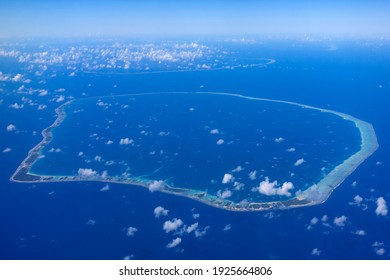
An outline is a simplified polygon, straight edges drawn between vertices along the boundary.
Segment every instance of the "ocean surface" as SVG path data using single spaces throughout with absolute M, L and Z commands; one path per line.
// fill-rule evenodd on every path
M 387 159 L 390 155 L 388 107 L 390 103 L 390 43 L 385 41 L 335 41 L 329 42 L 269 41 L 246 44 L 225 42 L 170 43 L 166 45 L 124 47 L 101 42 L 1 42 L 0 47 L 0 165 L 2 169 L 0 176 L 0 259 L 350 259 L 389 259 L 390 229 L 389 217 L 383 206 L 383 201 L 390 201 L 390 172 Z M 73 175 L 81 168 L 111 175 L 143 176 L 151 180 L 165 180 L 177 187 L 201 189 L 217 195 L 233 187 L 221 183 L 225 174 L 231 174 L 246 186 L 240 191 L 233 191 L 232 199 L 283 199 L 287 197 L 265 197 L 251 190 L 268 176 L 271 182 L 294 182 L 293 192 L 308 187 L 326 172 L 359 149 L 359 134 L 354 125 L 335 116 L 290 105 L 241 100 L 237 97 L 213 95 L 197 95 L 196 92 L 230 93 L 262 98 L 289 101 L 345 113 L 373 124 L 380 148 L 353 172 L 331 195 L 323 204 L 295 209 L 255 212 L 237 212 L 220 209 L 186 198 L 134 186 L 103 182 L 73 182 L 17 183 L 8 181 L 29 151 L 42 140 L 41 131 L 55 121 L 54 109 L 69 100 L 74 100 L 66 109 L 66 120 L 53 131 L 54 138 L 31 170 L 37 174 L 52 175 Z M 138 50 L 139 57 L 129 59 L 128 67 L 121 59 Z M 257 180 L 248 179 L 248 173 L 257 170 Z M 305 159 L 301 166 L 293 166 L 298 159 Z M 383 208 L 378 209 L 378 198 Z

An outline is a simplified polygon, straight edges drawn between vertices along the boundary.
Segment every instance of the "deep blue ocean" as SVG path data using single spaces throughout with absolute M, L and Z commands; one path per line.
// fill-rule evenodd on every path
M 328 42 L 267 41 L 260 44 L 213 43 L 237 56 L 236 60 L 241 63 L 255 62 L 262 58 L 273 58 L 276 62 L 265 67 L 240 67 L 230 70 L 149 73 L 140 75 L 121 75 L 77 71 L 75 76 L 67 75 L 72 69 L 57 68 L 56 75 L 35 66 L 29 68 L 29 63 L 17 62 L 14 57 L 0 56 L 0 71 L 3 77 L 0 81 L 0 185 L 0 259 L 275 259 L 390 259 L 390 215 L 376 215 L 377 199 L 381 197 L 390 202 L 390 167 L 387 160 L 390 156 L 389 108 L 390 104 L 390 43 L 381 41 L 334 41 L 330 51 Z M 41 131 L 53 123 L 59 95 L 77 98 L 153 92 L 193 92 L 198 91 L 238 93 L 249 96 L 290 101 L 346 113 L 371 123 L 375 129 L 380 147 L 339 186 L 325 203 L 316 206 L 269 212 L 233 212 L 215 208 L 186 198 L 150 191 L 146 188 L 109 184 L 109 191 L 100 190 L 107 185 L 99 182 L 27 183 L 12 183 L 9 179 L 32 147 L 41 141 Z M 179 219 L 188 227 L 197 223 L 197 230 L 185 232 L 163 230 L 164 222 Z M 14 77 L 18 72 L 31 79 L 22 90 L 19 81 L 7 80 L 4 75 Z M 57 170 L 77 170 L 78 165 L 64 160 L 58 162 Z M 70 149 L 75 152 L 76 135 L 63 130 L 63 139 L 72 138 Z M 29 51 L 38 47 L 21 46 L 3 43 L 2 49 L 25 49 Z M 154 210 L 159 206 L 170 211 L 166 216 L 155 217 Z M 308 155 L 321 155 L 313 145 L 302 147 Z M 49 93 L 39 95 L 39 91 L 26 92 L 27 88 L 46 89 Z M 166 246 L 179 237 L 181 243 L 171 249 Z M 355 134 L 351 133 L 351 150 L 354 144 Z M 19 109 L 12 108 L 15 103 L 25 105 Z M 48 106 L 37 111 L 37 103 Z M 6 129 L 12 123 L 17 129 Z M 358 204 L 355 199 L 357 195 L 362 198 Z M 137 229 L 130 235 L 129 227 Z M 96 121 L 98 115 L 90 117 Z M 4 152 L 7 147 L 12 151 Z

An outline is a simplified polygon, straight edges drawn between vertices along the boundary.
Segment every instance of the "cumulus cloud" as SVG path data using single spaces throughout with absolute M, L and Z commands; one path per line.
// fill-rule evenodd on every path
M 1 152 L 6 153 L 13 151 L 12 150 L 12 149 L 8 147 L 6 148 Z
M 167 233 L 174 231 L 176 231 L 183 225 L 183 221 L 180 219 L 174 218 L 174 219 L 164 222 L 163 226 L 163 230 Z
M 233 168 L 232 172 L 239 172 L 245 169 L 243 167 L 239 165 L 240 166 L 237 166 L 234 170 Z
M 321 250 L 317 249 L 319 248 L 314 248 L 311 253 L 311 255 L 315 256 L 319 256 L 321 254 Z
M 190 233 L 196 230 L 197 229 L 199 224 L 197 222 L 187 227 L 186 230 L 187 233 Z
M 383 197 L 379 197 L 377 200 L 376 205 L 377 203 L 377 207 L 375 211 L 376 215 L 380 216 L 385 216 L 389 213 L 388 212 L 387 204 Z
M 284 182 L 282 186 L 281 187 L 277 187 L 278 185 L 277 181 L 270 182 L 268 177 L 266 177 L 264 181 L 260 182 L 259 186 L 255 188 L 253 188 L 253 191 L 257 191 L 262 194 L 269 196 L 274 195 L 291 196 L 290 190 L 294 188 L 293 184 L 290 182 Z
M 157 181 L 158 180 L 154 181 L 148 185 L 148 189 L 152 192 L 156 191 L 160 191 L 164 189 L 165 187 L 165 185 L 164 181 L 161 180 Z
M 138 230 L 137 228 L 133 227 L 132 228 L 131 226 L 127 228 L 126 231 L 126 236 L 131 237 L 129 236 L 134 236 L 134 235 Z
M 211 129 L 210 132 L 210 134 L 219 134 L 219 130 L 217 129 Z
M 173 248 L 179 245 L 182 241 L 183 240 L 179 237 L 178 237 L 174 239 L 169 243 L 168 243 L 166 247 L 170 249 L 171 248 Z
M 6 128 L 7 131 L 10 132 L 16 131 L 16 126 L 12 124 L 9 124 Z
M 96 220 L 90 219 L 86 222 L 86 225 L 91 226 L 95 225 L 96 224 Z
M 225 175 L 224 173 L 224 176 L 222 180 L 222 184 L 227 184 L 233 182 L 234 178 L 231 174 L 226 173 Z
M 377 241 L 372 244 L 372 245 L 376 254 L 380 256 L 384 255 L 385 251 L 386 250 L 382 247 L 384 247 L 384 243 L 383 242 L 379 242 Z
M 59 102 L 57 103 L 64 101 L 65 100 L 65 96 L 61 95 L 57 97 L 56 102 Z
M 18 74 L 15 75 L 11 80 L 14 82 L 18 82 L 22 81 L 23 77 L 23 75 L 18 73 Z
M 206 226 L 203 230 L 199 229 L 198 228 L 195 232 L 195 237 L 200 238 L 204 236 L 207 232 L 210 227 L 208 226 Z
M 357 194 L 354 198 L 354 202 L 356 205 L 360 205 L 363 200 L 363 198 L 358 195 Z
M 232 192 L 229 190 L 223 190 L 225 191 L 218 190 L 217 195 L 219 198 L 224 199 L 228 198 L 232 196 Z
M 113 142 L 112 140 L 107 140 L 109 141 L 105 142 L 106 145 L 110 145 L 114 143 Z
M 300 159 L 298 159 L 294 164 L 294 166 L 299 166 L 305 162 L 306 161 L 302 158 Z
M 161 216 L 167 216 L 169 212 L 170 211 L 166 209 L 161 206 L 159 206 L 154 209 L 154 214 L 156 218 L 159 218 Z
M 128 145 L 133 143 L 135 142 L 131 139 L 127 138 L 123 138 L 122 140 L 121 138 L 119 144 L 122 145 Z
M 223 139 L 219 139 L 216 143 L 218 144 L 216 145 L 222 145 L 225 141 Z
M 313 217 L 310 222 L 311 225 L 314 225 L 318 223 L 319 219 L 317 217 Z
M 285 139 L 281 137 L 277 138 L 276 137 L 275 142 L 278 143 L 283 142 Z
M 363 230 L 357 230 L 353 232 L 355 234 L 361 236 L 365 236 L 366 234 L 367 233 Z
M 24 105 L 22 104 L 19 105 L 18 103 L 16 103 L 9 105 L 10 108 L 17 109 L 23 109 L 24 107 Z
M 255 170 L 253 171 L 251 171 L 248 175 L 250 180 L 256 180 L 257 178 L 257 171 Z
M 88 168 L 79 168 L 78 171 L 78 176 L 85 179 L 88 178 L 93 178 L 97 176 L 98 175 L 96 171 L 92 169 Z
M 343 215 L 339 217 L 335 217 L 333 221 L 334 224 L 338 227 L 344 227 L 347 220 L 347 217 Z
M 223 229 L 224 232 L 231 230 L 231 224 L 229 224 L 225 225 L 225 227 Z
M 294 152 L 297 150 L 293 147 L 288 149 L 287 148 L 287 152 Z

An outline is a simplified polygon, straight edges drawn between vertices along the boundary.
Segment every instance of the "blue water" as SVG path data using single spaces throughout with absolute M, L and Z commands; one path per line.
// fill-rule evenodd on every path
M 390 229 L 389 216 L 376 216 L 376 198 L 381 197 L 390 202 L 390 174 L 387 159 L 390 155 L 388 107 L 390 103 L 390 64 L 389 45 L 376 43 L 340 42 L 338 51 L 328 52 L 323 44 L 269 43 L 263 45 L 229 45 L 225 48 L 236 49 L 243 59 L 266 57 L 274 58 L 276 63 L 263 68 L 121 76 L 114 75 L 107 77 L 80 73 L 74 77 L 59 74 L 55 77 L 35 77 L 32 70 L 7 58 L 0 58 L 1 72 L 6 73 L 26 73 L 32 80 L 28 87 L 49 89 L 50 95 L 40 97 L 15 93 L 20 84 L 9 82 L 1 82 L 0 150 L 10 147 L 12 152 L 0 154 L 0 165 L 2 169 L 0 176 L 0 259 L 122 259 L 128 256 L 135 259 L 350 259 L 389 259 Z M 252 96 L 291 101 L 347 113 L 373 124 L 381 147 L 365 162 L 321 205 L 283 211 L 248 213 L 232 212 L 216 209 L 189 199 L 156 192 L 152 193 L 143 188 L 110 184 L 109 191 L 99 191 L 105 184 L 92 182 L 32 184 L 10 183 L 9 179 L 29 150 L 41 140 L 40 131 L 54 122 L 54 109 L 60 103 L 48 101 L 55 95 L 54 89 L 65 88 L 64 96 L 81 97 L 145 92 L 198 91 L 234 92 Z M 198 232 L 205 232 L 203 236 L 197 238 L 194 233 L 164 233 L 163 223 L 174 218 L 180 219 L 188 226 L 198 222 Z M 47 105 L 47 109 L 39 110 L 27 103 L 23 109 L 16 110 L 8 107 L 14 102 L 22 103 L 22 96 Z M 169 210 L 168 216 L 154 217 L 153 211 L 159 205 Z M 183 240 L 179 246 L 169 249 L 165 246 L 178 236 Z M 343 227 L 335 226 L 333 219 L 345 215 L 347 219 Z M 362 196 L 365 206 L 350 205 L 356 195 Z M 131 226 L 139 229 L 133 236 L 126 236 L 126 228 Z M 16 132 L 7 132 L 5 128 L 12 123 L 18 128 Z M 304 147 L 309 154 L 318 152 L 314 147 Z M 313 216 L 320 220 L 308 229 Z M 376 254 L 378 248 L 386 249 L 383 255 Z M 318 255 L 310 254 L 316 248 L 322 252 Z M 364 237 L 354 233 L 359 230 L 364 230 Z M 325 214 L 329 221 L 320 221 Z M 224 231 L 225 225 L 230 225 L 230 230 Z M 379 246 L 373 246 L 374 242 L 384 243 Z

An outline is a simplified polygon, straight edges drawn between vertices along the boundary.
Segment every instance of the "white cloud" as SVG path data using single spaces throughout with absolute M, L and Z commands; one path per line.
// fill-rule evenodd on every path
M 89 168 L 79 168 L 78 172 L 78 176 L 80 176 L 80 177 L 85 179 L 88 178 L 93 178 L 97 176 L 97 172 Z
M 198 219 L 200 216 L 200 214 L 199 213 L 195 213 L 192 215 L 194 219 Z
M 108 184 L 107 184 L 99 190 L 102 192 L 107 191 L 110 189 L 110 188 Z
M 234 186 L 234 190 L 237 190 L 238 191 L 244 188 L 245 186 L 243 183 L 235 181 L 233 185 Z
M 15 82 L 19 82 L 23 79 L 23 75 L 20 74 L 16 74 L 11 80 Z
M 277 187 L 278 185 L 277 181 L 270 182 L 268 177 L 266 177 L 264 181 L 260 182 L 259 186 L 255 188 L 253 188 L 253 191 L 257 191 L 260 193 L 268 196 L 275 195 L 291 196 L 290 190 L 294 188 L 293 184 L 290 182 L 284 182 L 282 186 L 281 187 Z
M 223 139 L 219 139 L 216 143 L 218 144 L 216 145 L 222 145 L 225 141 Z
M 43 89 L 41 90 L 39 90 L 39 94 L 37 95 L 42 96 L 46 96 L 48 93 L 48 91 Z
M 365 236 L 367 233 L 363 230 L 355 230 L 357 231 L 353 232 L 355 234 L 361 236 Z
M 24 105 L 23 104 L 19 105 L 18 103 L 15 103 L 8 106 L 11 108 L 16 109 L 20 109 L 24 108 Z
M 354 181 L 351 185 L 352 187 L 356 187 L 358 185 L 357 181 Z
M 161 216 L 167 216 L 169 212 L 169 210 L 165 209 L 161 206 L 159 206 L 154 209 L 154 214 L 156 218 L 159 218 Z
M 197 229 L 199 224 L 197 222 L 193 224 L 186 228 L 186 232 L 189 233 L 190 233 L 196 230 Z
M 57 97 L 59 98 L 56 99 L 56 103 L 57 101 L 58 103 L 64 101 L 65 100 L 65 96 L 61 95 Z
M 122 145 L 128 145 L 133 143 L 135 142 L 131 139 L 127 138 L 123 138 L 122 140 L 121 138 L 119 144 Z
M 314 225 L 318 223 L 319 219 L 317 217 L 313 217 L 310 222 L 310 225 Z
M 299 166 L 305 162 L 306 161 L 302 158 L 300 159 L 298 159 L 294 164 L 294 166 Z
M 297 150 L 293 147 L 288 149 L 287 148 L 287 152 L 294 152 Z
M 223 190 L 225 191 L 218 190 L 217 195 L 219 198 L 224 199 L 228 198 L 232 196 L 232 192 L 229 190 Z
M 376 215 L 386 216 L 388 213 L 387 203 L 386 202 L 383 197 L 379 197 L 377 200 L 377 207 L 375 211 Z
M 182 220 L 180 219 L 174 218 L 174 219 L 164 222 L 163 226 L 163 230 L 167 233 L 171 232 L 172 231 L 177 231 L 183 224 Z
M 211 129 L 210 132 L 210 134 L 219 134 L 219 130 L 217 129 Z
M 134 236 L 134 235 L 138 230 L 137 228 L 133 227 L 132 228 L 131 226 L 127 228 L 126 232 L 126 236 L 131 237 L 129 236 Z
M 80 157 L 84 155 L 84 153 L 83 152 L 79 152 L 78 155 Z
M 383 242 L 379 242 L 377 241 L 372 244 L 372 245 L 374 248 L 374 250 L 376 254 L 381 256 L 384 255 L 385 251 L 386 250 L 382 247 L 384 247 L 384 243 Z
M 240 166 L 237 166 L 234 170 L 233 168 L 232 172 L 239 172 L 244 170 L 244 168 L 243 167 L 239 165 Z
M 276 137 L 275 142 L 278 143 L 283 142 L 285 139 L 281 137 L 277 138 Z
M 224 232 L 231 230 L 231 224 L 229 224 L 225 225 L 225 227 L 223 229 Z
M 347 220 L 347 217 L 343 215 L 344 216 L 336 217 L 334 218 L 333 222 L 336 226 L 340 227 L 344 227 Z
M 9 124 L 6 128 L 7 131 L 10 132 L 16 131 L 16 126 L 12 124 Z
M 113 141 L 111 140 L 109 140 L 104 144 L 109 145 L 113 144 Z
M 227 184 L 233 182 L 234 178 L 231 174 L 226 173 L 225 175 L 224 173 L 224 176 L 222 180 L 222 184 Z
M 56 90 L 54 91 L 56 92 L 63 92 L 66 90 L 64 88 L 60 88 Z
M 321 254 L 321 250 L 317 249 L 319 248 L 314 248 L 311 253 L 311 255 L 315 256 L 319 256 Z
M 179 245 L 182 241 L 183 240 L 179 237 L 178 237 L 174 239 L 169 243 L 168 243 L 166 247 L 169 248 L 173 248 Z
M 257 178 L 257 171 L 255 170 L 253 171 L 251 171 L 248 175 L 251 181 L 252 180 L 256 180 Z
M 58 153 L 62 151 L 60 148 L 52 148 L 47 152 L 54 153 Z
M 204 236 L 207 232 L 210 227 L 208 226 L 206 226 L 203 230 L 197 229 L 195 232 L 195 237 L 199 238 Z
M 103 161 L 102 160 L 102 157 L 100 155 L 96 155 L 94 158 L 94 161 L 99 162 Z
M 363 200 L 363 198 L 358 195 L 357 194 L 354 198 L 354 202 L 356 205 L 360 205 Z
M 43 109 L 47 108 L 47 106 L 43 104 L 39 104 L 41 105 L 38 105 L 38 110 L 45 110 Z
M 6 153 L 13 151 L 12 150 L 12 149 L 8 147 L 6 148 L 1 152 Z
M 164 189 L 165 187 L 165 185 L 164 181 L 161 180 L 157 181 L 158 180 L 154 181 L 148 185 L 148 189 L 152 192 L 156 191 L 160 191 Z
M 96 220 L 90 219 L 86 222 L 86 225 L 91 226 L 95 225 L 96 224 Z

